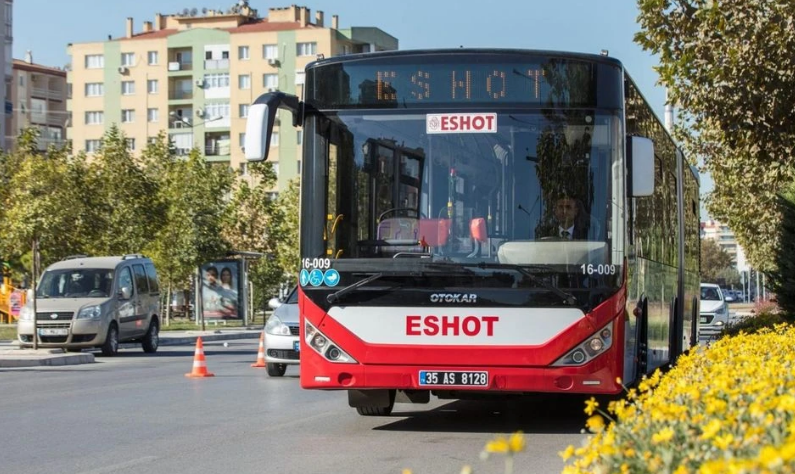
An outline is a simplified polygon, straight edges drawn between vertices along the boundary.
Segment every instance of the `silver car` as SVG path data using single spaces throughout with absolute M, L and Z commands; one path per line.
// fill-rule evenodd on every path
M 267 319 L 264 330 L 265 359 L 267 364 L 267 371 L 270 376 L 283 376 L 286 370 L 287 365 L 298 365 L 300 357 L 298 290 L 294 288 L 284 302 L 274 298 L 269 301 L 269 305 L 275 312 Z
M 718 285 L 714 284 L 702 283 L 701 288 L 700 311 L 700 329 L 699 333 L 701 338 L 713 338 L 721 334 L 728 323 L 729 319 L 728 305 L 721 289 Z

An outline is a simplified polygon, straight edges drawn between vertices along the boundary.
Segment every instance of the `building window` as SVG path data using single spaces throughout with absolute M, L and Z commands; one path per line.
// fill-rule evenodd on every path
M 247 104 L 240 104 L 239 107 L 239 117 L 242 118 L 246 118 L 248 117 L 249 105 Z
M 147 59 L 148 65 L 158 65 L 158 51 L 149 51 L 147 54 Z
M 273 162 L 273 170 L 277 177 L 278 177 L 279 173 L 279 162 Z
M 215 119 L 219 119 L 228 118 L 230 114 L 230 107 L 228 103 L 211 103 L 206 105 L 204 118 L 207 121 Z
M 238 80 L 239 85 L 239 89 L 250 89 L 251 87 L 251 76 L 247 74 L 243 75 L 239 75 Z
M 101 140 L 86 140 L 85 143 L 85 151 L 89 153 L 93 153 L 99 151 L 101 143 Z
M 136 150 L 135 149 L 135 138 L 127 138 L 126 141 L 127 148 L 132 151 Z
M 159 116 L 159 109 L 155 108 L 149 108 L 147 111 L 147 118 L 148 122 L 158 122 Z
M 239 170 L 241 175 L 246 176 L 248 176 L 248 173 L 247 162 L 241 162 L 239 165 Z
M 230 84 L 229 75 L 228 73 L 224 73 L 220 74 L 205 74 L 204 79 L 204 86 L 206 89 L 219 88 L 228 88 Z
M 278 74 L 263 74 L 263 86 L 267 89 L 278 89 Z
M 304 43 L 297 43 L 296 52 L 297 56 L 312 56 L 316 54 L 317 46 L 317 42 L 308 42 Z
M 154 136 L 154 137 L 151 136 L 147 138 L 147 144 L 149 145 L 153 145 L 158 143 L 158 137 Z
M 278 199 L 279 192 L 268 192 L 267 191 L 266 196 L 269 200 L 274 201 Z
M 25 87 L 25 77 L 24 75 L 20 75 L 19 78 L 19 86 L 21 87 Z
M 239 133 L 239 145 L 242 149 L 245 145 L 245 133 Z
M 104 95 L 104 83 L 85 83 L 85 97 L 96 97 Z
M 275 147 L 279 145 L 279 133 L 278 131 L 274 131 L 271 136 L 270 145 L 271 147 Z
M 302 145 L 303 141 L 303 132 L 302 130 L 298 130 L 297 133 L 297 143 L 298 145 Z
M 298 160 L 297 163 L 297 172 L 300 176 L 302 170 L 301 161 L 302 160 Z
M 134 53 L 122 53 L 121 56 L 121 65 L 124 66 L 133 66 L 134 64 L 135 57 Z
M 153 80 L 149 79 L 151 80 L 147 80 L 147 92 L 150 94 L 157 94 L 158 92 L 158 80 Z
M 121 119 L 122 123 L 129 123 L 134 122 L 134 110 L 132 109 L 125 109 L 121 111 Z
M 85 69 L 99 69 L 104 68 L 104 55 L 85 55 Z
M 250 59 L 249 46 L 239 46 L 238 49 L 238 59 L 241 60 L 246 60 Z
M 267 45 L 263 45 L 263 59 L 278 59 L 278 45 L 265 44 Z
M 135 85 L 134 81 L 122 81 L 121 84 L 121 89 L 122 95 L 133 95 L 135 92 Z
M 104 112 L 100 111 L 86 111 L 85 114 L 85 125 L 95 125 L 102 124 L 104 120 Z
M 303 70 L 296 70 L 295 75 L 295 85 L 304 85 L 305 83 L 305 71 Z

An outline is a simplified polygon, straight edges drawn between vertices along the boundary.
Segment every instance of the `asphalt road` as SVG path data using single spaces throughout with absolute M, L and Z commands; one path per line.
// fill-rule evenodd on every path
M 516 473 L 558 473 L 564 465 L 557 454 L 569 444 L 579 445 L 585 436 L 580 431 L 584 421 L 582 399 L 555 400 L 544 398 L 498 403 L 431 400 L 429 405 L 398 404 L 391 417 L 360 417 L 348 406 L 346 393 L 300 390 L 297 368 L 290 368 L 284 378 L 269 378 L 264 370 L 249 367 L 256 359 L 257 341 L 230 341 L 227 349 L 221 342 L 205 344 L 208 368 L 216 377 L 190 380 L 184 376 L 192 367 L 193 347 L 164 347 L 153 357 L 137 349 L 123 350 L 118 358 L 98 358 L 94 365 L 0 370 L 0 473 L 24 473 L 168 473 L 401 473 L 407 467 L 417 474 L 457 473 L 467 463 L 478 473 L 503 473 L 503 458 L 478 459 L 484 444 L 497 433 L 525 432 L 528 449 L 516 457 Z

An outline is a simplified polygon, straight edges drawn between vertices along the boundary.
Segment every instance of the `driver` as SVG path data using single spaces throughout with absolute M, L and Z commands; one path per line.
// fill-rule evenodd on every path
M 542 227 L 536 234 L 539 237 L 555 237 L 567 240 L 584 240 L 588 238 L 588 220 L 582 204 L 579 200 L 565 194 L 556 200 L 553 209 L 554 218 L 552 222 Z

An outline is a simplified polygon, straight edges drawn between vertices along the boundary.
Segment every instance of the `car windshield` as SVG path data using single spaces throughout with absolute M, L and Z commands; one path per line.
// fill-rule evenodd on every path
M 292 291 L 285 302 L 285 304 L 298 304 L 298 295 L 297 288 L 292 290 Z
M 720 293 L 718 288 L 712 287 L 701 287 L 701 300 L 710 301 L 721 301 Z
M 113 279 L 113 270 L 105 269 L 67 269 L 65 270 L 51 270 L 44 273 L 37 289 L 37 297 L 42 298 L 97 298 L 110 296 Z

